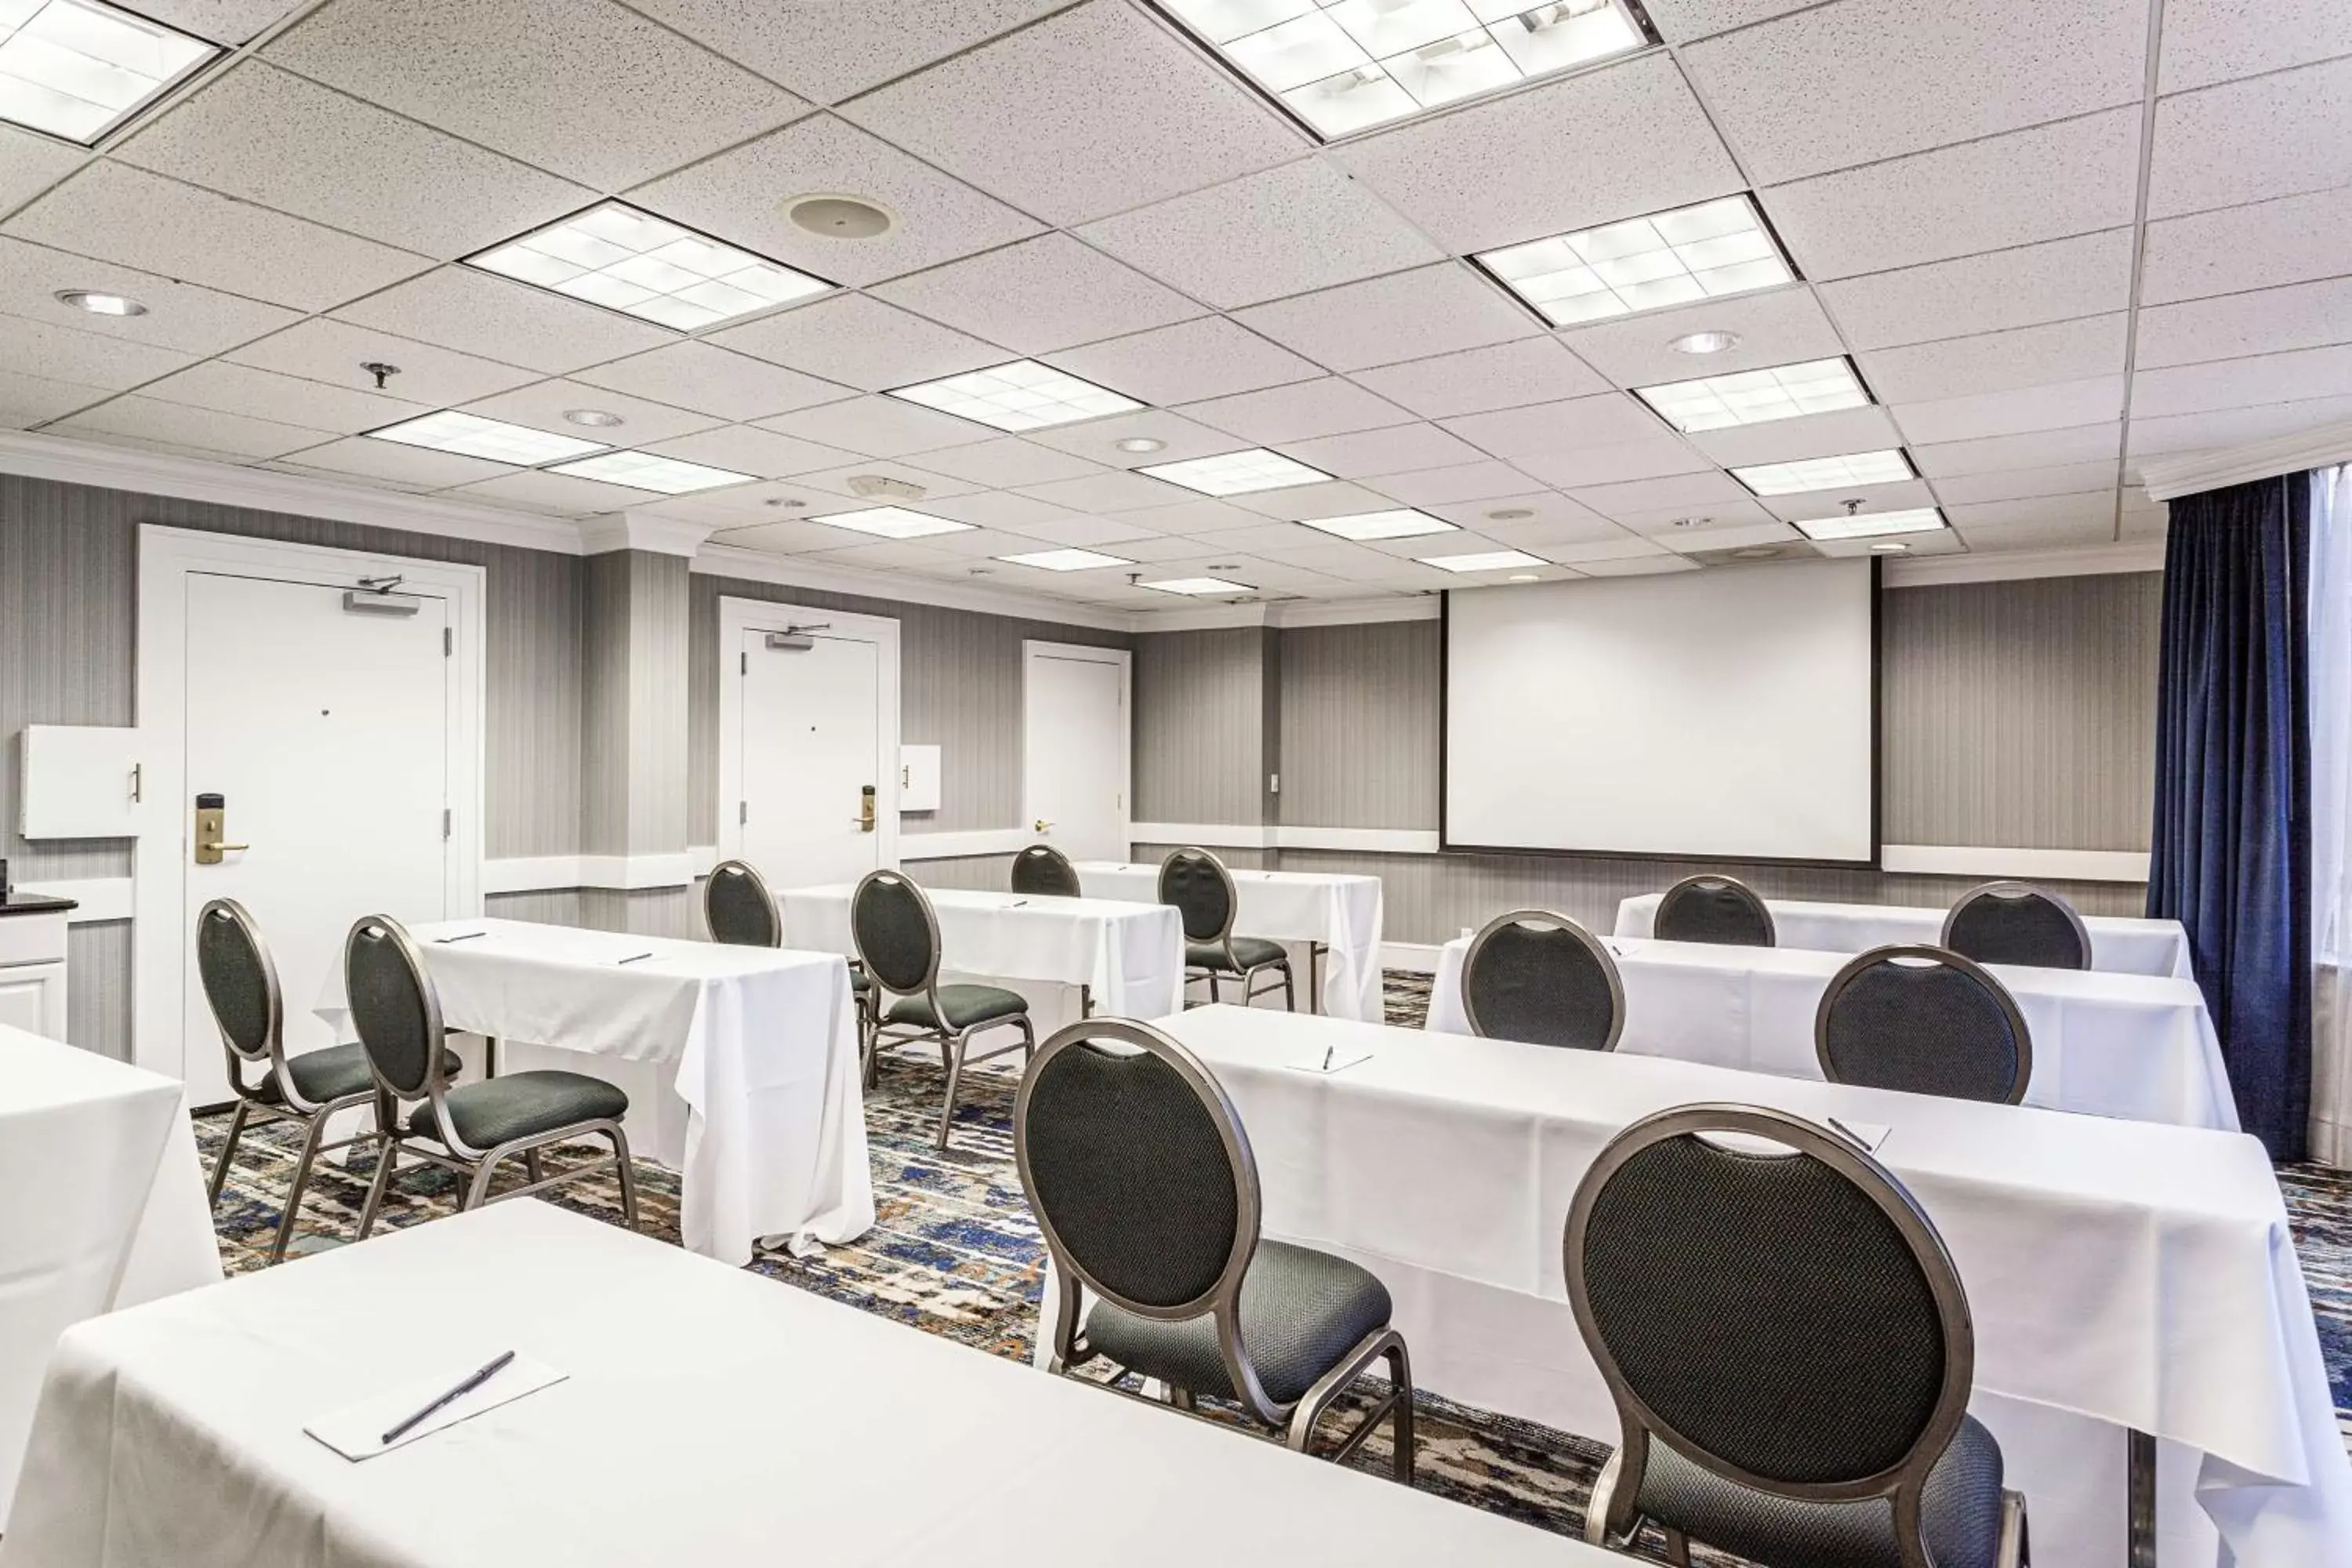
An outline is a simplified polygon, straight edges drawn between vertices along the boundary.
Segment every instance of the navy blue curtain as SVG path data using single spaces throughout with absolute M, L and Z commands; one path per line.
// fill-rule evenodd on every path
M 2172 500 L 2162 611 L 2154 812 L 2147 914 L 2180 920 L 2189 937 L 2195 972 L 2220 1036 L 2242 1123 L 2280 1161 L 2305 1156 L 2310 1077 L 2310 804 L 2307 667 L 2309 478 L 2299 473 Z

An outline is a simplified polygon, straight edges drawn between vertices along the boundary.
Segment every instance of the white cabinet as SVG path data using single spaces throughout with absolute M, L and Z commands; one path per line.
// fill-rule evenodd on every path
M 66 953 L 68 901 L 22 895 L 0 909 L 0 1024 L 63 1041 L 67 1032 L 67 971 Z

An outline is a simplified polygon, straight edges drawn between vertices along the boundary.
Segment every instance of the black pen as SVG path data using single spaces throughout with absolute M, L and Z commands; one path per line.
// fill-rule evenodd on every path
M 487 931 L 478 931 L 436 939 L 437 942 L 445 944 L 469 940 L 487 935 Z
M 1029 901 L 1025 899 L 1020 899 L 1013 901 L 1007 908 L 1018 908 L 1024 907 Z
M 1327 1047 L 1327 1052 L 1320 1070 L 1327 1072 L 1330 1071 L 1331 1062 L 1336 1047 Z
M 1830 1126 L 1866 1152 L 1870 1152 L 1871 1146 L 1867 1140 L 1833 1116 L 1825 1118 Z
M 441 1395 L 384 1433 L 380 1442 L 387 1447 L 417 1425 L 465 1394 L 481 1386 L 515 1359 L 515 1352 L 509 1349 Z
M 616 966 L 623 965 L 652 958 L 656 955 L 651 952 L 646 952 L 621 959 L 616 962 Z

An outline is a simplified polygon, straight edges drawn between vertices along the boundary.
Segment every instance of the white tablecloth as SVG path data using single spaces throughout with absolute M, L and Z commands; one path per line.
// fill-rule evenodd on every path
M 1037 981 L 1089 987 L 1096 1013 L 1154 1019 L 1180 1009 L 1182 964 L 1181 927 L 1175 910 L 1154 903 L 1098 898 L 1062 898 L 962 889 L 925 889 L 940 922 L 942 971 L 992 979 Z M 850 914 L 854 887 L 847 884 L 785 889 L 779 896 L 787 940 L 806 948 L 854 956 L 856 952 Z
M 2192 981 L 2134 974 L 1989 966 L 2015 998 L 2031 1035 L 2033 1062 L 2025 1102 L 2052 1109 L 2235 1131 L 2240 1124 L 2217 1038 L 2200 993 Z M 1826 984 L 1851 955 L 1787 948 L 1757 948 L 1610 937 L 1626 994 L 1626 1028 L 1617 1049 L 1798 1078 L 1821 1078 L 1814 1037 L 1815 1016 Z M 1435 1032 L 1470 1034 L 1461 998 L 1461 973 L 1469 942 L 1458 938 L 1442 948 L 1425 1026 Z
M 959 1345 L 525 1199 L 403 1231 L 76 1331 L 60 1349 L 43 1395 L 38 1456 L 0 1555 L 4 1568 L 764 1568 L 800 1561 L 841 1568 L 1014 1568 L 1100 1563 L 1129 1568 L 1195 1568 L 1205 1551 L 1235 1568 L 1344 1563 L 1375 1568 L 1607 1568 L 1622 1560 L 1517 1523 Z M 570 1376 L 369 1462 L 352 1464 L 303 1434 L 304 1424 L 346 1405 L 485 1361 L 511 1348 Z
M 24 1456 L 44 1368 L 62 1331 L 85 1319 L 220 1280 L 223 1272 L 202 1173 L 180 1083 L 39 1036 L 0 1026 L 0 1531 L 9 1527 L 5 1501 Z
M 1337 1017 L 1378 1021 L 1382 1016 L 1381 962 L 1382 930 L 1382 885 L 1377 877 L 1233 868 L 1238 900 L 1234 933 L 1287 942 L 1319 943 L 1328 948 L 1320 1002 L 1322 1011 Z M 1077 864 L 1082 887 L 1089 896 L 1146 900 L 1158 900 L 1159 866 L 1088 861 Z M 1305 986 L 1304 972 L 1296 977 Z
M 1767 900 L 1775 925 L 1778 946 L 1853 954 L 1888 943 L 1938 943 L 1947 910 L 1927 908 Z M 2092 942 L 2094 970 L 2187 979 L 2192 978 L 2187 933 L 2178 921 L 2089 916 L 2084 921 Z M 1621 937 L 1650 937 L 1662 893 L 1633 896 L 1621 901 L 1614 933 Z
M 630 1113 L 633 1139 L 658 1126 L 654 1148 L 632 1147 L 682 1173 L 681 1228 L 686 1247 L 728 1263 L 749 1262 L 756 1237 L 785 1236 L 837 1243 L 860 1236 L 875 1223 L 854 1008 L 845 964 L 828 953 L 731 946 L 499 920 L 466 919 L 413 927 L 448 1026 L 499 1038 L 646 1063 L 674 1064 L 673 1090 L 683 1119 Z M 314 1010 L 344 1038 L 352 1038 L 341 965 L 333 966 Z M 436 939 L 478 930 L 487 935 L 451 943 Z
M 1346 1253 L 1379 1274 L 1391 1291 L 1422 1388 L 1614 1443 L 1614 1411 L 1567 1305 L 1559 1247 L 1575 1185 L 1609 1138 L 1640 1117 L 1682 1103 L 1738 1101 L 1891 1128 L 1877 1152 L 1936 1223 L 1958 1266 L 1975 1321 L 1979 1409 L 2009 1450 L 2011 1481 L 2028 1494 L 2038 1561 L 2077 1568 L 2111 1568 L 2122 1561 L 2121 1427 L 2137 1427 L 2186 1447 L 2166 1447 L 2168 1568 L 2186 1568 L 2203 1524 L 2185 1504 L 2189 1484 L 2245 1568 L 2337 1568 L 2352 1561 L 2352 1480 L 2282 1198 L 2261 1145 L 2242 1135 L 1918 1097 L 1640 1057 L 1566 1050 L 1213 1006 L 1162 1024 L 1206 1062 L 1236 1104 L 1256 1156 L 1268 1237 Z M 1326 1048 L 1371 1058 L 1328 1077 L 1287 1065 L 1320 1060 Z M 2070 1475 L 2097 1458 L 2100 1487 Z M 1660 1258 L 1660 1289 L 1672 1289 L 1674 1260 Z

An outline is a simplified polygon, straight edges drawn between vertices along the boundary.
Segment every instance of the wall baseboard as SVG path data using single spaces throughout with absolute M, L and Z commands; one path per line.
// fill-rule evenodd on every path
M 15 891 L 76 900 L 79 907 L 68 912 L 68 925 L 92 924 L 131 921 L 133 916 L 133 879 L 127 877 L 41 881 L 18 885 Z

